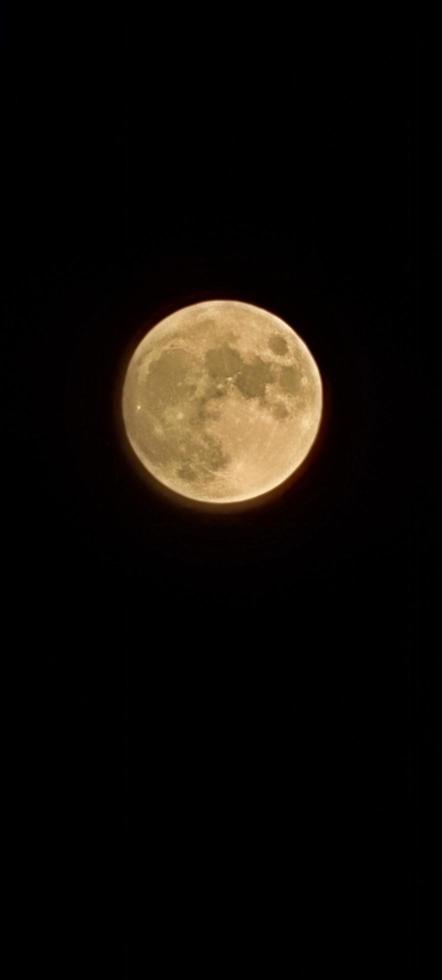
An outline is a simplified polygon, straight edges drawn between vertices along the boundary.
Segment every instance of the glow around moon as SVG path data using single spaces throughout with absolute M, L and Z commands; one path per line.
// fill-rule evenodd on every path
M 243 302 L 219 300 L 199 303 L 180 309 L 154 326 L 141 341 L 130 359 L 123 384 L 122 411 L 127 438 L 132 449 L 147 471 L 164 486 L 192 500 L 216 504 L 227 504 L 251 499 L 271 491 L 290 477 L 306 458 L 318 433 L 322 412 L 322 385 L 318 368 L 306 345 L 291 327 L 270 312 Z

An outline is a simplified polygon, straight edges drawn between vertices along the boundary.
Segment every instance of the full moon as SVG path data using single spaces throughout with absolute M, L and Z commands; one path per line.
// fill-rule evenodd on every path
M 148 473 L 170 490 L 195 501 L 216 504 L 228 504 L 252 499 L 273 490 L 291 476 L 306 458 L 317 436 L 322 414 L 322 382 L 316 362 L 304 342 L 290 326 L 272 313 L 248 303 L 226 300 L 215 300 L 191 305 L 174 312 L 149 330 L 134 351 L 126 369 L 122 394 L 122 414 L 128 442 Z

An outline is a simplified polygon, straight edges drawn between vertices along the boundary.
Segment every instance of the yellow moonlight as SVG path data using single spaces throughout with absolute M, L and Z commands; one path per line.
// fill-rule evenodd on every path
M 318 432 L 322 411 L 322 386 L 318 367 L 305 344 L 292 328 L 272 313 L 244 302 L 217 299 L 188 306 L 165 318 L 150 330 L 135 349 L 126 371 L 122 396 L 123 419 L 129 443 L 146 470 L 169 489 L 192 500 L 215 504 L 227 504 L 249 500 L 273 490 L 293 474 L 309 453 Z

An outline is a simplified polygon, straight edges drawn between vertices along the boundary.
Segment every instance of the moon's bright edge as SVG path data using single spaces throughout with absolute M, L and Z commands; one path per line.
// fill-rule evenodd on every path
M 225 504 L 249 500 L 273 490 L 290 477 L 306 458 L 316 438 L 321 421 L 323 398 L 321 378 L 316 362 L 305 344 L 293 329 L 272 313 L 247 303 L 227 300 L 218 300 L 194 304 L 181 309 L 162 320 L 148 332 L 135 349 L 127 367 L 122 391 L 122 413 L 127 438 L 132 449 L 149 474 L 170 490 L 196 501 Z

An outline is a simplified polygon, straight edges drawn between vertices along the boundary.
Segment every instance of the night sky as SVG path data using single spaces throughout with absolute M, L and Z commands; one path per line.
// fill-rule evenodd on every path
M 122 10 L 95 22 L 81 15 L 12 26 L 5 43 L 7 74 L 6 152 L 7 272 L 3 340 L 13 489 L 5 523 L 12 649 L 20 666 L 15 741 L 21 760 L 17 778 L 27 802 L 16 813 L 25 846 L 29 900 L 44 907 L 45 926 L 34 938 L 44 974 L 63 976 L 65 962 L 95 976 L 176 975 L 176 969 L 205 977 L 261 970 L 267 976 L 380 968 L 399 976 L 417 964 L 419 928 L 431 921 L 431 910 L 417 894 L 417 575 L 415 493 L 410 457 L 417 341 L 418 55 L 411 27 L 389 32 L 334 19 L 308 24 L 256 8 L 247 16 L 215 8 L 194 24 L 187 10 L 131 20 Z M 318 362 L 328 398 L 324 428 L 311 462 L 292 488 L 260 510 L 220 516 L 181 508 L 147 489 L 120 449 L 115 404 L 125 351 L 139 331 L 181 306 L 209 298 L 236 298 L 267 308 L 295 327 Z M 152 968 L 159 951 L 163 969 Z

